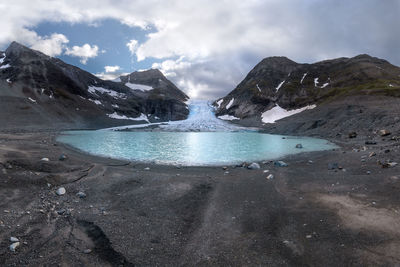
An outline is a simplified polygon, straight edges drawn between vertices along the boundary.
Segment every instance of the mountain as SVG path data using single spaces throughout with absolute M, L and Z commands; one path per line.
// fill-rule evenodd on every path
M 263 115 L 264 122 L 273 122 L 269 118 L 265 119 L 267 115 L 277 118 L 282 114 L 294 114 L 306 109 L 316 108 L 317 111 L 324 106 L 346 99 L 369 98 L 360 96 L 377 96 L 396 97 L 400 96 L 400 68 L 391 64 L 388 61 L 363 54 L 352 58 L 340 58 L 318 62 L 313 64 L 299 64 L 285 57 L 269 57 L 264 59 L 252 69 L 241 83 L 225 97 L 216 100 L 213 104 L 216 108 L 216 115 L 232 118 L 251 124 L 261 124 Z
M 65 63 L 59 59 L 48 56 L 40 52 L 28 48 L 16 42 L 12 42 L 5 52 L 0 52 L 0 122 L 8 128 L 30 128 L 34 129 L 49 128 L 61 129 L 70 128 L 96 128 L 150 121 L 164 121 L 185 119 L 189 113 L 187 106 L 184 102 L 189 98 L 169 81 L 157 70 L 133 73 L 128 76 L 139 77 L 137 84 L 155 86 L 152 90 L 134 90 L 121 82 L 105 81 L 77 67 Z M 167 86 L 156 86 L 155 76 L 166 85 Z

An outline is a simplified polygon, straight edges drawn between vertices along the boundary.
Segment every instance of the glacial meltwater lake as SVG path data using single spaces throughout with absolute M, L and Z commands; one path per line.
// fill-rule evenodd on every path
M 141 162 L 190 166 L 211 166 L 277 159 L 287 155 L 305 152 L 328 150 L 336 147 L 334 144 L 322 139 L 303 137 L 293 137 L 267 134 L 256 132 L 134 132 L 103 130 L 95 131 L 71 131 L 65 132 L 58 137 L 58 141 L 70 145 L 83 151 L 96 155 Z M 299 143 L 304 147 L 300 149 L 295 147 Z

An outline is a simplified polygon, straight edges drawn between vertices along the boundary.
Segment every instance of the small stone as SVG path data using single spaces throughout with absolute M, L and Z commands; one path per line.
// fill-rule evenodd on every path
M 76 194 L 79 198 L 86 198 L 86 194 L 83 192 L 81 191 Z
M 49 160 L 49 158 L 45 158 L 47 157 L 41 159 L 41 161 L 43 161 L 48 162 Z
M 303 148 L 302 144 L 296 144 L 295 148 L 299 148 L 299 149 Z
M 339 169 L 339 167 L 338 163 L 329 163 L 328 166 L 328 170 L 332 170 Z
M 379 135 L 383 137 L 383 136 L 387 136 L 391 134 L 391 132 L 387 131 L 389 130 L 383 129 L 379 131 Z
M 60 196 L 65 194 L 66 193 L 66 189 L 63 187 L 61 187 L 57 189 L 56 194 Z
M 228 168 L 229 167 L 225 166 L 221 168 L 224 170 L 227 170 Z
M 289 165 L 283 161 L 275 161 L 274 164 L 275 166 L 282 167 L 286 167 Z
M 349 138 L 356 138 L 357 137 L 357 133 L 355 132 L 350 132 L 348 135 Z
M 9 247 L 9 249 L 13 252 L 15 252 L 17 247 L 20 245 L 20 242 L 16 242 L 12 243 Z
M 82 253 L 88 254 L 92 252 L 92 250 L 90 249 L 86 249 L 82 251 L 84 252 Z
M 145 167 L 147 168 L 145 168 L 143 169 L 147 171 L 151 169 L 149 167 Z
M 375 152 L 371 152 L 369 155 L 369 157 L 377 156 L 376 155 L 376 153 Z
M 10 237 L 10 242 L 14 242 L 12 243 L 16 242 L 19 242 L 19 239 L 15 237 Z
M 274 175 L 273 174 L 269 174 L 266 178 L 269 180 L 274 179 Z
M 264 170 L 263 173 L 268 173 L 270 171 L 268 170 Z
M 11 164 L 10 163 L 6 163 L 5 166 L 6 169 L 12 169 L 13 168 Z
M 59 157 L 59 160 L 62 161 L 66 160 L 68 158 L 65 154 L 61 154 Z
M 384 149 L 384 153 L 390 153 L 390 149 L 386 149 L 385 151 Z
M 260 165 L 257 163 L 254 162 L 252 163 L 246 168 L 251 169 L 260 169 Z
M 312 235 L 306 235 L 307 240 L 308 239 L 312 238 Z
M 65 212 L 66 214 L 66 209 L 62 209 L 55 211 L 58 213 L 56 214 L 63 215 Z
M 368 176 L 369 175 L 371 174 L 371 171 L 368 171 L 366 172 Z
M 376 141 L 368 140 L 364 142 L 366 143 L 364 144 L 369 145 L 375 145 L 378 143 Z

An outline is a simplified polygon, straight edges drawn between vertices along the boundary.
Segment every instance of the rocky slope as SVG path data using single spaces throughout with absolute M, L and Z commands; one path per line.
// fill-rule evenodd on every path
M 153 84 L 154 79 L 159 79 L 169 85 L 159 90 L 155 89 L 147 91 L 134 90 L 120 82 L 104 81 L 89 73 L 55 58 L 50 57 L 13 41 L 5 52 L 0 52 L 0 122 L 4 125 L 3 129 L 55 129 L 78 128 L 96 128 L 150 121 L 164 121 L 184 119 L 189 114 L 185 102 L 188 98 L 158 71 L 136 72 L 131 75 L 143 78 L 136 83 L 143 84 Z
M 299 64 L 285 57 L 272 57 L 266 58 L 256 65 L 239 85 L 233 91 L 223 98 L 217 100 L 213 103 L 216 108 L 217 116 L 229 115 L 241 119 L 241 123 L 260 126 L 263 113 L 275 108 L 272 113 L 279 113 L 296 110 L 309 106 L 316 109 L 302 112 L 301 114 L 314 114 L 314 119 L 319 120 L 318 116 L 320 108 L 334 106 L 332 103 L 346 103 L 342 100 L 350 97 L 354 100 L 359 96 L 365 96 L 363 100 L 373 101 L 375 96 L 396 97 L 400 96 L 400 68 L 395 66 L 384 60 L 365 55 L 361 55 L 351 58 L 341 58 L 323 61 L 312 64 Z M 301 118 L 300 114 L 288 118 Z

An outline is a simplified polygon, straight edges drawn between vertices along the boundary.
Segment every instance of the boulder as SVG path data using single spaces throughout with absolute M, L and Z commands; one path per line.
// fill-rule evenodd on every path
M 383 136 L 387 136 L 391 134 L 391 132 L 385 129 L 383 129 L 379 131 L 379 135 L 383 137 Z
M 275 161 L 274 164 L 275 166 L 282 167 L 287 167 L 288 165 L 288 164 L 282 161 Z
M 260 169 L 260 165 L 257 163 L 254 162 L 252 163 L 246 168 L 251 169 Z
M 20 242 L 16 242 L 12 243 L 9 247 L 9 249 L 13 252 L 15 252 L 17 247 L 20 245 Z
M 61 187 L 57 189 L 56 194 L 60 196 L 65 194 L 66 193 L 66 189 L 63 187 Z

